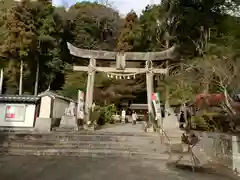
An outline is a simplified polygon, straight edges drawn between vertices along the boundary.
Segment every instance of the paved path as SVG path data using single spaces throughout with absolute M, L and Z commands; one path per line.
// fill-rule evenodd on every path
M 166 167 L 165 163 L 158 161 L 147 161 L 133 160 L 121 158 L 81 158 L 59 157 L 29 157 L 23 156 L 15 157 L 0 157 L 0 179 L 3 180 L 124 180 L 122 179 L 129 180 L 204 180 L 231 180 L 233 179 L 226 176 L 204 173 L 194 173 L 188 170 L 185 171 L 172 168 Z
M 98 130 L 96 131 L 101 132 L 105 132 L 122 133 L 144 133 L 143 126 L 143 122 L 137 122 L 137 124 L 133 125 L 130 123 L 122 124 L 110 125 L 105 127 L 105 128 Z

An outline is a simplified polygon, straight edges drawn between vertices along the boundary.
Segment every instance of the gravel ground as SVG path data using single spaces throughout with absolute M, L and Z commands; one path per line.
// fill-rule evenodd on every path
M 235 179 L 228 176 L 220 175 L 211 171 L 192 172 L 188 169 L 182 170 L 174 168 L 171 166 L 166 166 L 165 162 L 127 159 L 123 158 L 84 158 L 62 157 L 45 157 L 23 156 L 0 156 L 0 179 L 3 180 L 79 180 L 128 180 L 198 180 L 230 180 Z

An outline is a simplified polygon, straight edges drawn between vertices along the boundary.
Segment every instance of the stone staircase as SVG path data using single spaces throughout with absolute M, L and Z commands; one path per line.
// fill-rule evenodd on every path
M 113 157 L 120 157 L 118 156 L 131 157 L 153 159 L 168 159 L 168 154 L 166 154 L 166 147 L 160 143 L 159 136 L 141 133 L 129 133 L 93 132 L 83 132 L 85 131 L 73 132 L 58 131 L 46 134 L 41 134 L 33 132 L 29 132 L 7 133 L 2 132 L 0 135 L 0 153 L 10 155 L 24 155 L 51 156 L 55 155 L 68 156 L 74 156 L 78 157 L 83 156 L 100 157 L 104 156 Z
M 181 144 L 179 141 L 179 131 L 174 132 L 171 128 L 166 130 L 171 140 L 172 153 L 170 157 L 169 150 L 170 144 L 165 137 L 162 144 L 160 135 L 156 133 L 145 133 L 141 128 L 141 124 L 134 125 L 126 124 L 94 131 L 77 131 L 61 128 L 49 133 L 40 133 L 32 131 L 2 132 L 0 132 L 0 154 L 5 155 L 23 155 L 46 156 L 62 156 L 85 157 L 117 157 L 138 158 L 153 160 L 172 161 L 177 160 L 182 152 Z
M 170 138 L 171 142 L 166 142 L 170 147 L 170 144 L 173 152 L 178 151 L 184 151 L 184 147 L 182 143 L 181 137 L 183 133 L 184 132 L 179 129 L 179 123 L 177 118 L 175 114 L 171 108 L 167 109 L 168 110 L 166 111 L 170 113 L 169 114 L 164 120 L 164 125 L 163 127 L 165 132 L 169 138 Z

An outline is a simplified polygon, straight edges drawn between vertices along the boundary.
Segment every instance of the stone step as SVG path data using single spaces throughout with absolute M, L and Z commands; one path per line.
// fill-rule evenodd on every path
M 31 132 L 0 132 L 0 136 L 8 136 L 12 135 L 19 136 L 24 136 L 28 135 L 37 136 L 48 136 L 53 135 L 60 136 L 77 136 L 86 135 L 103 136 L 131 136 L 144 137 L 148 138 L 157 137 L 159 136 L 158 133 L 139 133 L 117 132 L 108 132 L 90 131 L 71 131 L 67 130 L 69 131 L 63 131 L 59 132 L 55 131 L 47 133 L 41 133 L 33 131 Z
M 30 148 L 35 149 L 54 148 L 59 149 L 63 148 L 72 149 L 70 148 L 89 149 L 115 149 L 120 150 L 139 151 L 159 152 L 163 152 L 167 150 L 166 149 L 163 145 L 162 147 L 150 146 L 143 147 L 129 144 L 121 143 L 106 143 L 92 142 L 86 143 L 88 142 L 57 142 L 59 143 L 54 142 L 50 143 L 51 142 L 46 142 L 40 141 L 42 142 L 36 141 L 15 141 L 11 142 L 4 142 L 4 143 L 0 145 L 0 147 L 5 148 Z
M 79 151 L 89 152 L 98 150 L 101 151 L 114 151 L 125 152 L 142 153 L 157 153 L 154 151 L 147 151 L 137 148 L 110 148 L 92 147 L 87 147 L 69 146 L 37 146 L 25 145 L 19 146 L 15 144 L 10 145 L 12 146 L 3 146 L 5 145 L 0 146 L 0 152 L 3 151 L 3 152 L 14 149 L 18 149 L 20 151 L 34 150 L 35 151 L 42 151 L 49 150 L 49 149 L 57 152 L 60 151 L 65 150 L 66 152 Z
M 11 149 L 5 148 L 0 148 L 0 150 L 1 154 L 8 155 L 22 155 L 27 156 L 25 155 L 44 156 L 65 156 L 86 157 L 132 157 L 136 158 L 153 159 L 164 160 L 168 160 L 170 156 L 167 154 L 162 153 L 158 153 L 140 152 L 142 151 L 136 152 L 126 151 L 112 150 L 108 150 L 88 149 L 77 149 L 79 148 L 73 149 L 57 149 L 53 148 L 39 149 L 29 149 L 9 148 Z
M 46 133 L 42 133 L 34 131 L 26 131 L 8 132 L 0 132 L 0 135 L 9 135 L 13 134 L 18 135 L 27 135 L 32 134 L 32 135 L 36 134 L 41 135 L 59 134 L 66 135 L 108 135 L 125 136 L 136 136 L 147 137 L 151 137 L 158 136 L 158 134 L 157 133 L 153 133 L 137 132 L 120 132 L 102 131 L 97 131 L 99 130 L 93 131 L 84 130 L 76 131 L 71 129 L 67 129 L 63 128 L 65 129 L 61 129 Z
M 71 149 L 72 150 L 66 149 L 44 149 L 40 150 L 30 149 L 17 149 L 13 148 L 9 149 L 2 149 L 0 148 L 1 155 L 23 156 L 61 156 L 82 157 L 101 157 L 114 158 L 118 157 L 138 159 L 150 160 L 154 160 L 157 162 L 162 161 L 174 163 L 180 158 L 182 154 L 174 153 L 170 155 L 166 153 L 157 153 L 135 152 L 126 151 L 108 150 L 101 150 Z M 183 159 L 182 159 L 180 163 L 188 164 L 192 164 L 191 156 L 189 154 L 185 154 Z
M 144 137 L 126 136 L 121 136 L 111 135 L 113 136 L 105 135 L 73 135 L 67 134 L 69 135 L 58 134 L 44 135 L 38 134 L 22 135 L 16 134 L 14 135 L 0 136 L 0 141 L 3 142 L 9 141 L 26 140 L 33 140 L 52 141 L 62 141 L 60 142 L 67 141 L 96 141 L 115 142 L 125 142 L 129 141 L 130 142 L 134 142 L 144 144 L 149 144 L 160 143 L 160 140 L 157 138 Z

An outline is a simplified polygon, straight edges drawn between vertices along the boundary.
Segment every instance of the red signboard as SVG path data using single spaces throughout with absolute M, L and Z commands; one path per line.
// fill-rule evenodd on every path
M 6 113 L 5 117 L 10 119 L 14 119 L 15 117 L 14 107 L 11 106 L 7 106 Z

